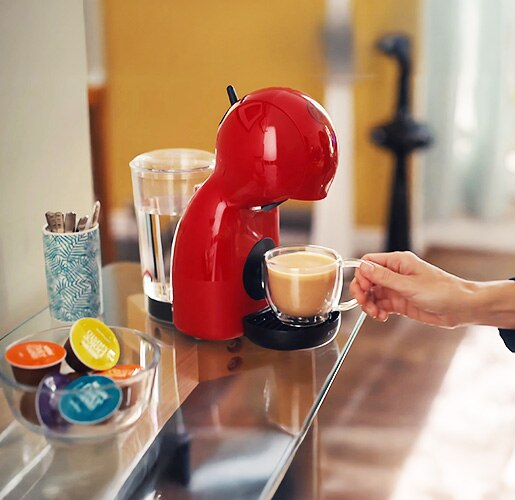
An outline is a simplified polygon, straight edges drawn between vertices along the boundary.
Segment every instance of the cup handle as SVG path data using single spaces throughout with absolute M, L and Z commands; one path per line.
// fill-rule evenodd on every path
M 359 268 L 364 261 L 362 259 L 350 258 L 346 258 L 348 259 L 343 259 L 343 263 L 342 268 Z M 359 304 L 356 299 L 352 299 L 347 301 L 339 303 L 336 310 L 342 311 L 346 311 L 355 307 Z

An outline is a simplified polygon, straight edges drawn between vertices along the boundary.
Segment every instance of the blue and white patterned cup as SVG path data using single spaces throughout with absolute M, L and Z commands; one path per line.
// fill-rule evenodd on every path
M 92 228 L 81 232 L 71 233 L 56 233 L 50 232 L 43 228 L 43 242 L 48 298 L 51 316 L 59 321 L 72 322 L 84 317 L 100 317 L 103 312 L 101 270 L 100 236 L 98 224 Z

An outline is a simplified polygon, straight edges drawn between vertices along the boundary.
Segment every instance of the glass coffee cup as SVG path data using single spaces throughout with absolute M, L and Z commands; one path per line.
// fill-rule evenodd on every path
M 264 254 L 263 276 L 267 302 L 279 320 L 288 325 L 301 327 L 318 325 L 327 320 L 333 311 L 347 311 L 358 305 L 355 299 L 339 302 L 343 287 L 343 274 L 345 268 L 358 268 L 363 261 L 359 259 L 350 258 L 344 259 L 335 251 L 329 248 L 313 245 L 289 246 L 273 248 Z

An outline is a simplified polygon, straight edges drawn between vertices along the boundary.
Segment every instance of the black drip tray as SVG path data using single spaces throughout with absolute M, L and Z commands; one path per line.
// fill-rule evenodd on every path
M 341 321 L 340 312 L 332 312 L 328 320 L 319 325 L 306 327 L 295 327 L 289 326 L 279 321 L 270 308 L 268 307 L 243 318 L 244 335 L 252 342 L 262 347 L 277 350 L 289 351 L 315 348 L 323 346 L 333 340 L 338 332 Z

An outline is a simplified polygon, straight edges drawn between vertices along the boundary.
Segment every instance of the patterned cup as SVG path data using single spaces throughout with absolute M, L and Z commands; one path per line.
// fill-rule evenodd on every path
M 99 317 L 103 314 L 101 271 L 100 236 L 98 224 L 92 228 L 84 231 L 72 233 L 56 233 L 50 232 L 43 228 L 43 242 L 48 298 L 51 316 L 59 321 L 72 322 L 84 317 Z

